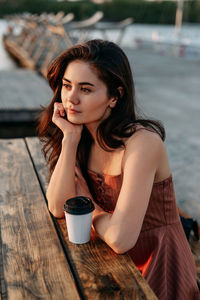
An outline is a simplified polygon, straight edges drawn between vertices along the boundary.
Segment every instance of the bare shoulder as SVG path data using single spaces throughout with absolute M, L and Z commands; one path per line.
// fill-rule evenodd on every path
M 160 136 L 155 132 L 148 130 L 144 128 L 140 128 L 126 141 L 125 145 L 126 151 L 131 151 L 129 150 L 140 148 L 140 146 L 143 150 L 144 151 L 148 151 L 149 153 L 149 150 L 156 151 L 160 151 L 164 148 L 165 148 L 164 144 Z
M 144 165 L 144 170 L 149 167 L 149 169 L 155 169 L 155 181 L 160 181 L 168 177 L 171 173 L 167 155 L 164 143 L 159 135 L 155 132 L 148 130 L 144 128 L 140 128 L 126 141 L 125 146 L 125 151 L 124 156 L 123 167 L 125 167 L 131 163 L 142 165 Z

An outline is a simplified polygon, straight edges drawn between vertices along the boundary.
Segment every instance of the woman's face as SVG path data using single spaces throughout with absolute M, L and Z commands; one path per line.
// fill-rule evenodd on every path
M 94 69 L 91 68 L 89 63 L 84 62 L 79 60 L 75 60 L 68 65 L 65 71 L 62 81 L 61 99 L 67 115 L 69 121 L 75 124 L 84 124 L 95 123 L 98 125 L 103 120 L 109 116 L 111 108 L 115 106 L 116 102 L 115 98 L 108 98 L 107 92 L 107 88 L 104 82 L 99 79 Z

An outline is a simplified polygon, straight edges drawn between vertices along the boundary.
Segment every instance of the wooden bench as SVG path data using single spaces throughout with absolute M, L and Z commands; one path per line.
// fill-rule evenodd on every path
M 38 138 L 28 138 L 24 139 L 12 139 L 0 140 L 0 162 L 1 166 L 0 179 L 0 299 L 73 299 L 128 299 L 152 299 L 157 299 L 152 291 L 128 255 L 116 255 L 93 231 L 90 243 L 82 245 L 76 245 L 69 242 L 65 220 L 53 218 L 48 210 L 45 195 L 48 173 L 41 150 Z
M 66 22 L 62 20 L 59 23 L 55 24 L 47 24 L 47 28 L 51 35 L 52 42 L 51 45 L 48 50 L 48 53 L 45 58 L 41 66 L 40 71 L 45 78 L 47 74 L 47 69 L 49 64 L 59 53 L 68 48 L 72 46 L 73 44 L 82 42 L 86 40 L 88 32 L 101 20 L 103 16 L 103 12 L 99 11 L 96 12 L 96 13 L 89 18 L 82 21 L 71 22 Z M 60 45 L 64 43 L 65 47 Z
M 53 59 L 53 58 L 66 49 L 70 47 L 75 43 L 80 42 L 85 40 L 89 29 L 93 28 L 96 23 L 103 17 L 103 12 L 98 11 L 88 19 L 81 21 L 72 22 L 74 18 L 74 14 L 69 12 L 66 16 L 62 11 L 55 14 L 57 15 L 44 13 L 38 16 L 36 15 L 18 15 L 13 17 L 13 19 L 9 18 L 10 26 L 10 31 L 3 37 L 4 44 L 8 52 L 17 59 L 22 66 L 27 68 L 39 71 L 46 78 L 47 69 L 49 64 Z M 14 34 L 15 25 L 18 26 L 18 34 Z M 78 34 L 75 39 L 74 33 L 78 30 Z
M 116 40 L 115 42 L 119 45 L 121 44 L 123 37 L 128 26 L 132 24 L 133 22 L 133 18 L 127 18 L 119 22 L 106 22 L 100 23 L 102 22 L 97 23 L 94 27 L 93 30 L 96 30 L 102 32 L 103 36 L 104 39 L 109 40 L 108 32 L 111 31 L 118 31 L 118 35 Z
M 39 71 L 46 78 L 48 67 L 51 61 L 64 50 L 72 46 L 73 44 L 83 42 L 89 39 L 89 35 L 94 31 L 98 31 L 102 32 L 104 38 L 108 40 L 108 31 L 113 30 L 118 31 L 118 35 L 116 43 L 120 44 L 124 35 L 124 33 L 128 25 L 132 24 L 133 20 L 132 18 L 128 18 L 120 22 L 104 23 L 99 22 L 103 17 L 103 11 L 98 11 L 89 18 L 81 21 L 74 21 L 74 14 L 68 13 L 65 17 L 62 11 L 55 14 L 57 15 L 44 13 L 38 16 L 36 15 L 28 15 L 14 16 L 12 22 L 14 24 L 20 27 L 19 34 L 13 34 L 12 30 L 3 38 L 4 44 L 9 53 L 17 59 L 20 63 L 24 67 Z

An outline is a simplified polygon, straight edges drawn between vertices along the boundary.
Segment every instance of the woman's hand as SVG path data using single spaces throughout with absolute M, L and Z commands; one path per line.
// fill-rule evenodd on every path
M 67 120 L 66 113 L 63 104 L 59 102 L 55 102 L 54 105 L 54 110 L 52 118 L 52 122 L 59 128 L 60 128 L 63 133 L 64 136 L 69 135 L 78 140 L 79 141 L 80 139 L 83 127 L 83 125 L 79 125 L 73 124 Z

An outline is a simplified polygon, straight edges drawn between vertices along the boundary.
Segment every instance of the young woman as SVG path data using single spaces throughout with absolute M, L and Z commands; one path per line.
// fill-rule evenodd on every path
M 171 173 L 164 144 L 165 133 L 162 125 L 155 121 L 142 119 L 137 116 L 135 110 L 135 95 L 132 75 L 128 60 L 124 53 L 118 46 L 111 42 L 99 40 L 92 40 L 80 45 L 76 45 L 64 52 L 53 61 L 48 71 L 48 77 L 49 83 L 54 92 L 53 100 L 44 111 L 40 121 L 39 134 L 41 140 L 45 142 L 43 149 L 50 167 L 50 180 L 47 192 L 49 209 L 54 216 L 58 218 L 64 217 L 63 206 L 66 199 L 79 195 L 91 197 L 95 205 L 95 211 L 93 215 L 93 226 L 100 238 L 104 240 L 117 254 L 128 252 L 136 265 L 146 279 L 158 298 L 162 300 L 178 299 L 183 300 L 200 299 L 196 279 L 195 267 L 191 251 L 181 224 L 176 204 Z

